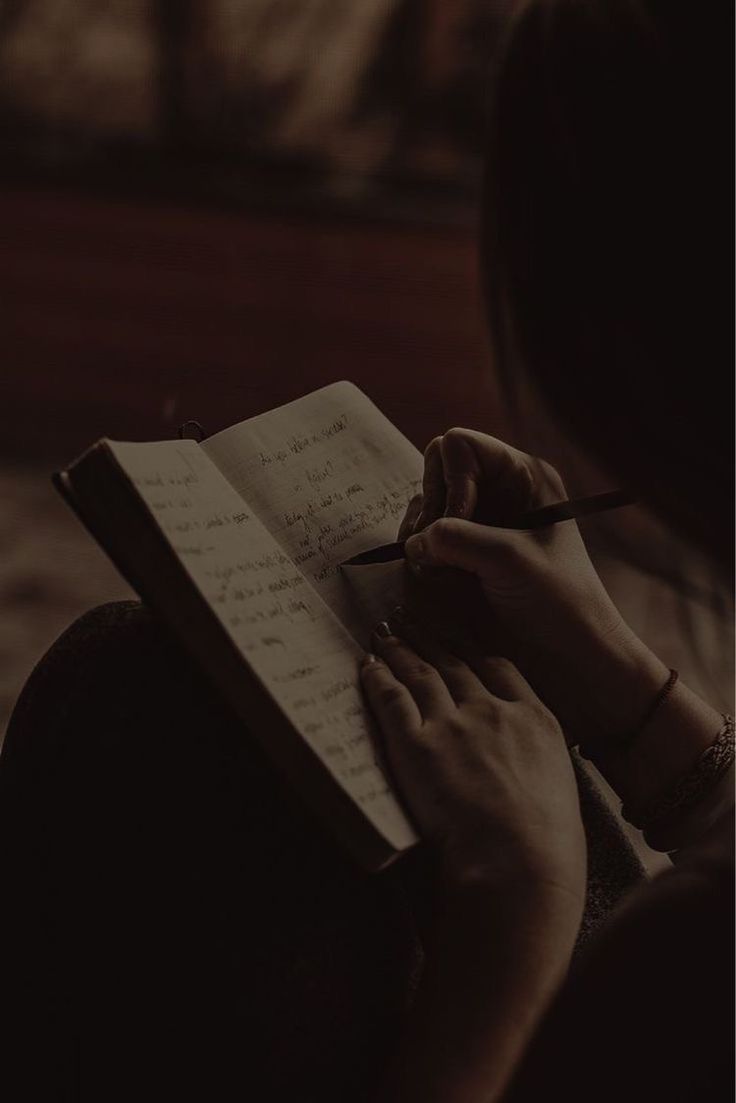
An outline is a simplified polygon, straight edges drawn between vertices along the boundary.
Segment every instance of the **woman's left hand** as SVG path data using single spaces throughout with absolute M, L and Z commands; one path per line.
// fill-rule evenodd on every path
M 382 733 L 388 766 L 422 836 L 438 848 L 446 884 L 456 887 L 485 885 L 522 888 L 564 897 L 579 920 L 585 893 L 586 849 L 574 773 L 561 727 L 515 667 L 505 659 L 470 652 L 461 659 L 430 640 L 414 626 L 400 624 L 400 636 L 381 626 L 386 635 L 375 635 L 376 656 L 367 656 L 361 671 L 363 689 Z

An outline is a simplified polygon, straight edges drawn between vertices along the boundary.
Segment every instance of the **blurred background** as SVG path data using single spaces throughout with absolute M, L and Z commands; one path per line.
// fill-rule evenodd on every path
M 473 426 L 540 452 L 561 467 L 572 494 L 605 489 L 593 468 L 527 404 L 516 420 L 494 376 L 484 325 L 475 249 L 486 106 L 498 38 L 509 0 L 6 0 L 0 4 L 0 319 L 2 326 L 0 474 L 0 735 L 24 678 L 53 638 L 83 609 L 130 592 L 49 486 L 49 474 L 99 437 L 153 439 L 173 436 L 184 419 L 197 418 L 209 433 L 342 377 L 354 380 L 419 447 L 452 424 Z M 730 601 L 715 592 L 706 566 L 639 509 L 586 524 L 597 563 L 626 616 L 657 650 L 718 706 L 728 707 L 733 694 Z

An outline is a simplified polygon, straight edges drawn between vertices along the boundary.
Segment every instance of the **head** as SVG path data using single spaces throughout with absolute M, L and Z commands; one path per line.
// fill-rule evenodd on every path
M 613 478 L 647 501 L 662 517 L 723 564 L 731 564 L 733 501 L 732 426 L 733 392 L 731 244 L 732 240 L 732 99 L 730 79 L 733 6 L 724 2 L 701 9 L 680 0 L 527 0 L 514 13 L 501 57 L 491 110 L 482 231 L 482 259 L 492 337 L 498 365 L 508 378 L 524 370 L 556 417 Z

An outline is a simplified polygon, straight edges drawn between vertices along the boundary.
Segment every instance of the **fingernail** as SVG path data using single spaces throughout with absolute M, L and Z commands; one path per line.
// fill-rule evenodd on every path
M 395 636 L 403 637 L 417 628 L 409 613 L 404 606 L 398 606 L 392 613 L 389 618 L 389 624 L 392 629 Z
M 363 666 L 369 666 L 374 664 L 379 661 L 376 655 L 372 653 L 366 653 L 363 658 L 362 663 Z
M 407 557 L 414 562 L 422 561 L 425 557 L 426 553 L 425 541 L 422 534 L 415 534 L 408 538 L 405 544 L 405 549 Z
M 383 639 L 391 637 L 393 634 L 389 624 L 385 621 L 381 621 L 376 626 L 373 633 L 378 637 Z

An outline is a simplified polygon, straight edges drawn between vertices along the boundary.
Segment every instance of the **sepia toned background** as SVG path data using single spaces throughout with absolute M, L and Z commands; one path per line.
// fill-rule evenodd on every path
M 356 5 L 333 0 L 107 0 L 17 0 L 0 6 L 1 247 L 0 296 L 3 348 L 2 509 L 0 721 L 5 721 L 27 670 L 59 630 L 87 606 L 127 590 L 52 492 L 48 475 L 102 434 L 133 439 L 171 436 L 185 418 L 198 418 L 210 432 L 343 376 L 357 381 L 419 446 L 451 422 L 492 421 L 501 404 L 494 396 L 477 289 L 473 232 L 481 167 L 484 101 L 503 5 L 370 0 Z
M 516 419 L 494 375 L 485 327 L 475 245 L 486 107 L 502 22 L 511 0 L 160 0 L 8 0 L 0 6 L 0 323 L 2 330 L 0 469 L 0 732 L 28 671 L 59 632 L 84 609 L 129 591 L 51 489 L 49 475 L 101 435 L 133 440 L 170 437 L 187 418 L 197 418 L 209 433 L 342 377 L 356 381 L 419 447 L 452 424 L 471 425 L 540 452 L 561 467 L 571 493 L 605 489 L 594 469 L 527 402 Z M 626 616 L 654 647 L 720 708 L 732 701 L 731 599 L 716 591 L 706 566 L 639 509 L 585 525 L 597 562 Z

